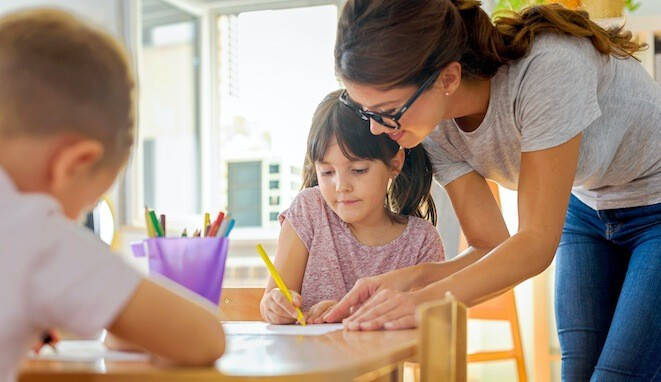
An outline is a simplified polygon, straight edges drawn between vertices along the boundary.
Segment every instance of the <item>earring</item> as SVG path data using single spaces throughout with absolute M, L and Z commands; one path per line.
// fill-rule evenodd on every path
M 445 96 L 449 96 L 449 92 L 446 91 L 445 94 Z

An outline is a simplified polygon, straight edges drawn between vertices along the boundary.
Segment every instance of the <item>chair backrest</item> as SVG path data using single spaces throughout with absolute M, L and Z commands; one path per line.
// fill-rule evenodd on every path
M 516 317 L 516 304 L 513 289 L 510 289 L 502 294 L 483 302 L 468 309 L 468 319 L 498 320 L 509 321 Z
M 466 381 L 467 368 L 466 307 L 448 294 L 443 300 L 427 303 L 419 307 L 417 313 L 420 318 L 419 330 L 420 334 L 420 376 L 422 382 L 445 381 Z
M 223 288 L 219 306 L 221 319 L 225 321 L 261 321 L 260 306 L 260 302 L 264 292 L 264 288 Z

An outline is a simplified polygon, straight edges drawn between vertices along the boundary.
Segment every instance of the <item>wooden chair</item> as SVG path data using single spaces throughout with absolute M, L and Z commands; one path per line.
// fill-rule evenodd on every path
M 421 382 L 447 381 L 451 382 L 458 381 L 466 381 L 467 370 L 466 355 L 466 307 L 457 301 L 448 293 L 445 299 L 425 304 L 419 307 L 417 313 L 420 318 L 419 324 L 420 338 L 420 348 L 419 353 Z
M 260 302 L 264 292 L 264 288 L 223 288 L 219 305 L 221 319 L 225 321 L 261 321 L 260 306 Z
M 518 381 L 523 382 L 527 381 L 526 371 L 515 299 L 514 293 L 512 288 L 503 294 L 468 309 L 468 319 L 475 319 L 505 321 L 509 322 L 513 348 L 493 351 L 481 351 L 473 352 L 468 354 L 468 362 L 484 362 L 500 360 L 514 359 L 516 363 Z

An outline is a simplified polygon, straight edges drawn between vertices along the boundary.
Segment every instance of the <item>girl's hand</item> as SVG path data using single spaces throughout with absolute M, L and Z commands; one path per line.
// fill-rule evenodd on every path
M 299 293 L 290 290 L 294 304 L 290 303 L 282 292 L 278 288 L 274 288 L 265 293 L 260 303 L 260 311 L 264 320 L 272 324 L 288 324 L 295 323 L 297 319 L 297 314 L 295 307 L 300 307 L 302 304 L 302 298 Z
M 325 322 L 323 318 L 326 312 L 338 303 L 336 300 L 324 300 L 312 306 L 308 312 L 306 312 L 306 321 L 311 324 L 320 324 Z
M 402 292 L 386 289 L 382 289 L 370 298 L 349 317 L 343 321 L 344 327 L 349 330 L 378 330 L 382 329 L 391 330 L 413 328 L 417 326 L 415 315 L 415 310 L 418 304 L 415 292 Z

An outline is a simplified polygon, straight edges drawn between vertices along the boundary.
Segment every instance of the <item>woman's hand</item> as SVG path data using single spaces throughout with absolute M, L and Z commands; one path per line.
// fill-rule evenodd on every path
M 324 322 L 339 322 L 353 313 L 364 303 L 378 292 L 385 289 L 396 290 L 403 290 L 409 285 L 401 281 L 412 278 L 408 273 L 412 267 L 409 267 L 375 276 L 359 279 L 351 290 L 329 311 L 323 317 Z
M 334 306 L 338 303 L 336 300 L 324 300 L 312 306 L 308 312 L 306 312 L 306 322 L 312 324 L 319 324 L 324 323 L 323 316 Z
M 381 329 L 392 330 L 413 328 L 417 326 L 415 315 L 415 311 L 418 304 L 418 292 L 407 292 L 395 291 L 388 289 L 382 289 L 375 294 L 369 299 L 349 317 L 343 321 L 344 327 L 349 330 L 379 330 Z
M 293 300 L 293 304 L 289 302 L 283 293 L 278 288 L 274 288 L 265 293 L 260 303 L 260 311 L 264 320 L 272 324 L 290 324 L 296 322 L 297 318 L 297 314 L 295 307 L 301 307 L 302 303 L 302 297 L 296 292 L 290 290 Z

